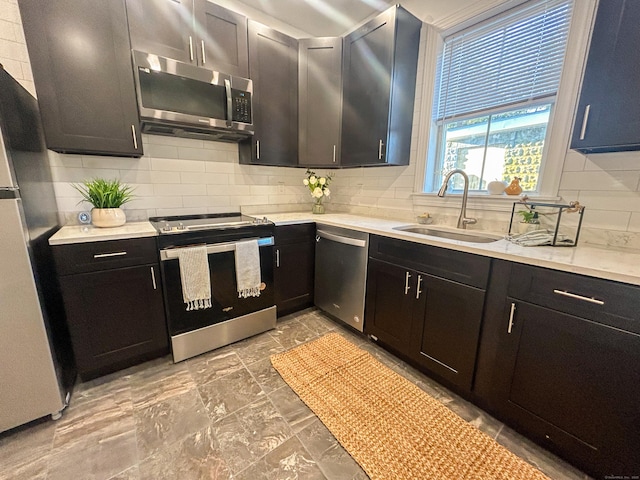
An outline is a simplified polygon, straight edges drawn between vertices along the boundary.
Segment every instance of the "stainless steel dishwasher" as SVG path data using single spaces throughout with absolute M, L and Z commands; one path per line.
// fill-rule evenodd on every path
M 332 316 L 346 323 L 359 331 L 363 330 L 369 235 L 365 233 L 337 227 L 318 225 L 316 237 L 315 278 L 315 288 L 314 297 L 315 305 Z

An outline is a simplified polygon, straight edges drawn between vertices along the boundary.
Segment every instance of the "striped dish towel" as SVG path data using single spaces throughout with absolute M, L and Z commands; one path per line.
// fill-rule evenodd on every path
M 184 247 L 179 249 L 178 255 L 183 296 L 187 311 L 197 310 L 211 308 L 211 292 L 210 275 L 207 254 L 207 248 L 204 246 Z
M 258 297 L 260 293 L 261 278 L 260 263 L 258 240 L 250 240 L 236 243 L 235 250 L 235 255 L 236 277 L 238 294 L 239 298 Z

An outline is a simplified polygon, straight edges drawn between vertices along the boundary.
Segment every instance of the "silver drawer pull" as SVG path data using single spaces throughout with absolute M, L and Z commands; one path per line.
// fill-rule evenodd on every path
M 516 309 L 516 305 L 515 303 L 511 303 L 510 313 L 509 318 L 508 330 L 508 334 L 511 334 L 513 325 L 515 311 Z
M 407 295 L 410 288 L 409 283 L 409 279 L 411 278 L 411 274 L 408 272 L 406 272 L 405 279 L 405 292 L 404 290 L 405 295 Z
M 586 105 L 582 124 L 580 133 L 579 140 L 584 140 L 585 138 L 586 130 L 590 112 L 590 109 L 591 105 L 589 104 L 590 105 Z
M 422 292 L 421 287 L 422 279 L 422 275 L 418 275 L 417 285 L 416 294 L 416 299 L 419 299 Z
M 126 250 L 121 252 L 106 253 L 100 254 L 94 254 L 93 256 L 95 259 L 102 258 L 110 257 L 123 256 L 127 254 Z
M 153 289 L 156 290 L 157 290 L 157 286 L 156 281 L 154 267 L 152 267 L 154 266 L 150 267 L 152 280 Z
M 553 292 L 556 294 L 564 296 L 575 299 L 580 300 L 599 305 L 604 305 L 605 302 L 592 297 L 587 297 L 561 290 L 554 289 Z

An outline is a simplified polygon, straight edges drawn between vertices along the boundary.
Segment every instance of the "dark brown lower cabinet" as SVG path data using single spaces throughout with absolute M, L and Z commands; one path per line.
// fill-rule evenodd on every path
M 462 393 L 471 392 L 482 319 L 486 284 L 488 277 L 490 260 L 479 256 L 398 240 L 372 236 L 368 269 L 367 292 L 365 316 L 365 332 L 382 345 L 387 346 L 427 373 L 446 383 Z
M 282 316 L 313 305 L 315 257 L 315 223 L 277 226 L 275 230 L 275 266 L 274 271 L 275 299 L 278 316 Z
M 500 316 L 486 321 L 495 325 L 498 333 L 490 392 L 493 411 L 506 422 L 548 449 L 557 453 L 596 478 L 632 478 L 640 473 L 640 335 L 640 319 L 637 312 L 640 301 L 640 289 L 629 285 L 538 268 L 513 264 Z
M 409 355 L 411 350 L 411 338 L 415 299 L 413 295 L 409 295 L 409 290 L 413 285 L 411 278 L 415 275 L 414 271 L 396 265 L 370 258 L 368 265 L 367 288 L 365 311 L 365 331 L 382 343 L 390 346 L 399 352 Z
M 466 391 L 471 390 L 478 346 L 485 294 L 485 290 L 425 274 L 418 273 L 416 293 L 419 297 L 412 338 L 412 353 L 416 362 L 422 367 Z
M 85 381 L 141 362 L 168 353 L 168 339 L 160 274 L 156 260 L 157 252 L 154 239 L 134 239 L 126 240 L 84 243 L 73 245 L 54 246 L 53 250 L 79 376 Z

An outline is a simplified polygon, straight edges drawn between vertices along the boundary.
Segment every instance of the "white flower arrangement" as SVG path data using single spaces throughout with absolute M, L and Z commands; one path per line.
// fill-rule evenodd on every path
M 308 170 L 306 172 L 307 177 L 303 179 L 303 184 L 309 188 L 311 195 L 315 200 L 316 203 L 321 203 L 323 198 L 329 196 L 331 192 L 328 187 L 331 181 L 332 177 L 329 175 L 318 177 L 315 172 Z

